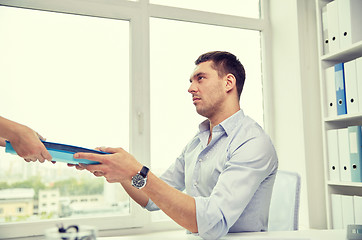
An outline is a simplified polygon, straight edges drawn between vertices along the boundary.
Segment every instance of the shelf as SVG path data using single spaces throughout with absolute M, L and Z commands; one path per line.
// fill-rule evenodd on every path
M 355 114 L 345 114 L 332 117 L 328 117 L 324 118 L 324 121 L 328 123 L 338 122 L 353 121 L 358 121 L 358 120 L 362 121 L 362 113 L 357 113 Z
M 322 61 L 333 61 L 346 62 L 362 56 L 362 41 L 360 41 L 352 45 L 351 46 L 351 47 L 347 49 L 343 49 L 335 53 L 331 53 L 326 55 L 323 55 L 321 58 Z
M 328 181 L 328 185 L 331 186 L 337 186 L 352 187 L 361 187 L 362 189 L 362 182 L 342 182 Z

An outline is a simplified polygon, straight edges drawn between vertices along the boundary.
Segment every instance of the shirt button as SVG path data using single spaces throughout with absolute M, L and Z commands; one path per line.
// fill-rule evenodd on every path
M 195 188 L 197 186 L 197 182 L 194 182 L 193 186 L 194 185 Z
M 200 158 L 198 161 L 201 162 L 204 160 Z

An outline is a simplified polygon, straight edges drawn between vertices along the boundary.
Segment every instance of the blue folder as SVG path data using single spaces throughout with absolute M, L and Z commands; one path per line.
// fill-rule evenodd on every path
M 350 155 L 350 164 L 351 178 L 352 182 L 362 182 L 362 170 L 361 166 L 362 162 L 362 137 L 361 126 L 349 126 L 348 129 L 349 135 Z
M 63 144 L 44 141 L 42 141 L 44 145 L 45 146 L 52 157 L 52 161 L 57 162 L 63 162 L 73 164 L 77 164 L 81 163 L 86 164 L 99 164 L 99 162 L 85 159 L 76 159 L 72 156 L 78 152 L 83 152 L 99 154 L 110 154 L 105 152 L 104 152 L 86 148 L 69 145 Z M 16 152 L 9 141 L 6 141 L 6 147 L 5 152 L 13 154 L 17 154 Z
M 347 114 L 346 96 L 345 87 L 344 65 L 343 63 L 340 63 L 335 65 L 335 87 L 336 91 L 337 109 L 337 114 L 340 115 Z

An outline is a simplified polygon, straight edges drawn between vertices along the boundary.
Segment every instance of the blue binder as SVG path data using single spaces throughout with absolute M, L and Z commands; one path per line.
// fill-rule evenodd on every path
M 99 162 L 89 160 L 85 159 L 76 159 L 73 157 L 74 153 L 81 152 L 93 153 L 98 154 L 110 154 L 105 152 L 104 152 L 86 148 L 69 145 L 63 144 L 44 141 L 42 141 L 44 145 L 52 157 L 52 161 L 57 162 L 63 162 L 77 165 L 77 164 L 81 163 L 86 164 L 99 164 Z M 17 154 L 16 152 L 9 141 L 6 141 L 6 147 L 5 152 L 13 154 Z
M 362 182 L 362 133 L 361 128 L 362 126 L 350 126 L 348 127 L 350 158 L 350 164 L 351 178 L 352 182 Z
M 344 67 L 344 63 L 340 63 L 335 65 L 335 87 L 336 91 L 337 109 L 337 114 L 340 115 L 347 114 L 346 98 L 345 87 Z

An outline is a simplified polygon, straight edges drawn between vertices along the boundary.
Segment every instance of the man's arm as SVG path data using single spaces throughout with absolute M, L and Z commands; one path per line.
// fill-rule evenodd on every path
M 170 186 L 152 173 L 151 170 L 148 174 L 148 178 L 146 186 L 141 189 L 134 188 L 131 184 L 132 177 L 137 174 L 137 172 L 141 170 L 142 166 L 134 157 L 122 149 L 110 148 L 101 148 L 100 150 L 112 153 L 114 153 L 109 155 L 103 155 L 88 153 L 76 153 L 74 157 L 101 162 L 103 164 L 95 165 L 81 165 L 78 169 L 84 168 L 98 176 L 103 176 L 107 179 L 108 182 L 120 182 L 130 196 L 139 204 L 144 207 L 148 204 L 148 199 L 151 199 L 155 204 L 178 224 L 192 232 L 198 232 L 196 216 L 196 206 L 194 198 Z M 102 174 L 98 175 L 100 171 Z
M 177 223 L 185 228 L 191 232 L 196 233 L 198 232 L 197 222 L 196 215 L 196 204 L 194 198 L 170 186 L 152 173 L 153 172 L 149 172 L 148 177 L 147 183 L 145 187 L 140 190 L 145 193 L 146 193 L 153 202 L 171 218 Z
M 144 192 L 139 190 L 134 187 L 129 183 L 124 182 L 120 184 L 122 185 L 124 189 L 131 198 L 142 207 L 146 207 L 147 204 L 149 200 L 149 197 Z

